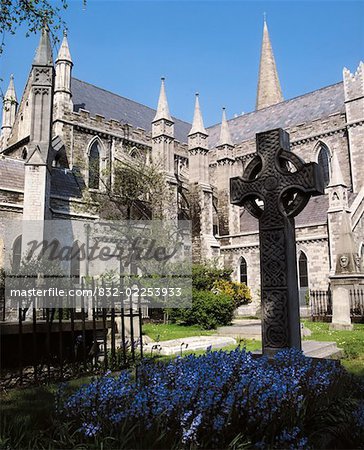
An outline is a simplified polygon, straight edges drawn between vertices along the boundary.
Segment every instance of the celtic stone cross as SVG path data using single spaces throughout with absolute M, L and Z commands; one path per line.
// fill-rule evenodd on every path
M 263 353 L 269 355 L 288 347 L 301 348 L 300 324 L 297 275 L 294 217 L 302 211 L 307 204 L 310 197 L 324 193 L 323 177 L 319 165 L 313 162 L 306 164 L 289 150 L 289 134 L 280 128 L 256 134 L 257 152 L 247 167 L 242 177 L 235 177 L 230 179 L 231 204 L 245 207 L 253 216 L 259 219 L 260 265 L 261 271 L 262 328 Z

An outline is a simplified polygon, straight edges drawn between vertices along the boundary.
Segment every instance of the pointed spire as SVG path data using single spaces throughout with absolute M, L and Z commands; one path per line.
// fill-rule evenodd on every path
M 335 151 L 333 154 L 331 164 L 331 180 L 329 186 L 337 186 L 341 185 L 342 186 L 346 186 L 343 177 L 339 162 Z
M 279 80 L 275 61 L 268 30 L 266 19 L 264 16 L 263 40 L 262 43 L 259 73 L 257 98 L 256 105 L 257 110 L 270 106 L 283 101 L 283 98 Z
M 33 65 L 41 65 L 45 66 L 53 64 L 52 51 L 49 35 L 49 29 L 46 25 L 42 30 L 38 47 L 36 51 L 35 57 L 33 61 Z
M 9 100 L 13 102 L 17 103 L 17 99 L 16 94 L 14 83 L 14 76 L 12 73 L 10 76 L 10 80 L 9 85 L 4 97 L 4 101 Z
M 230 132 L 228 123 L 226 117 L 226 111 L 223 107 L 221 127 L 220 133 L 219 146 L 227 145 L 228 146 L 233 146 L 233 144 Z
M 57 56 L 56 62 L 61 61 L 67 61 L 72 63 L 72 60 L 69 48 L 69 46 L 67 38 L 67 32 L 65 29 L 63 33 L 64 36 Z
M 157 110 L 156 114 L 153 120 L 153 122 L 163 119 L 173 122 L 169 110 L 167 98 L 165 90 L 165 79 L 163 76 L 161 79 L 161 85 L 159 98 Z
M 205 129 L 203 121 L 202 114 L 200 108 L 199 99 L 199 95 L 200 94 L 196 93 L 195 107 L 193 120 L 192 127 L 189 133 L 189 136 L 195 134 L 195 133 L 199 133 L 207 135 L 206 129 Z

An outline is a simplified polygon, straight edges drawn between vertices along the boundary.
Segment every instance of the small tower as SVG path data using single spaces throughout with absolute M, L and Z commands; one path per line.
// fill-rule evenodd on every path
M 355 194 L 364 186 L 363 159 L 363 152 L 362 148 L 363 142 L 363 127 L 358 124 L 364 120 L 364 63 L 360 62 L 356 71 L 353 75 L 347 68 L 343 68 L 343 80 L 345 99 L 345 104 L 349 145 L 351 171 L 352 177 L 352 189 Z
M 152 152 L 153 160 L 161 165 L 169 177 L 174 178 L 174 122 L 170 114 L 168 104 L 165 88 L 165 78 L 161 77 L 161 85 L 160 92 L 156 114 L 152 122 Z
M 192 126 L 188 136 L 189 162 L 189 179 L 190 183 L 209 184 L 208 142 L 208 134 L 205 129 L 199 103 L 199 94 L 196 92 L 194 114 Z
M 73 64 L 69 48 L 66 31 L 64 31 L 64 37 L 58 53 L 55 65 L 55 69 L 56 73 L 55 80 L 54 103 L 55 109 L 55 119 L 61 116 L 65 110 L 72 110 L 72 105 L 71 80 L 71 76 Z
M 283 101 L 283 97 L 279 80 L 274 56 L 270 40 L 266 19 L 264 18 L 263 36 L 260 61 L 256 106 L 256 110 L 262 109 Z
M 14 83 L 14 78 L 11 74 L 9 85 L 4 97 L 3 102 L 3 110 L 1 131 L 2 143 L 2 149 L 6 148 L 6 144 L 11 132 L 15 119 L 18 103 L 15 90 Z
M 218 193 L 219 215 L 219 231 L 220 235 L 224 235 L 233 234 L 236 230 L 235 229 L 239 223 L 238 214 L 240 208 L 230 204 L 230 179 L 233 175 L 233 166 L 235 162 L 234 151 L 234 147 L 230 132 L 228 123 L 226 119 L 226 111 L 223 107 L 222 114 L 222 118 L 219 142 L 216 153 L 217 169 L 217 183 Z
M 52 131 L 52 120 L 54 77 L 54 71 L 51 46 L 49 36 L 49 30 L 45 27 L 42 31 L 39 44 L 32 66 L 32 70 L 30 78 L 30 87 L 32 99 L 32 111 L 30 123 L 29 157 L 25 164 L 24 200 L 23 215 L 24 224 L 23 229 L 23 245 L 32 240 L 42 240 L 44 233 L 44 220 L 52 217 L 49 207 L 50 195 L 50 171 L 52 159 L 51 141 Z M 30 230 L 29 223 L 33 223 L 34 227 Z
M 190 212 L 192 223 L 192 254 L 193 262 L 199 262 L 208 260 L 219 255 L 219 245 L 213 234 L 213 193 L 212 188 L 209 182 L 209 165 L 208 134 L 204 126 L 199 100 L 199 94 L 196 92 L 194 114 L 192 127 L 188 136 L 189 164 L 189 185 Z

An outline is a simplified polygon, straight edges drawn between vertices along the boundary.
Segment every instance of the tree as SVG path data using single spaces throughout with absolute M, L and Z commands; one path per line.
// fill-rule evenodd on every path
M 62 12 L 68 8 L 68 0 L 1 0 L 0 21 L 0 28 L 2 31 L 2 38 L 0 44 L 0 56 L 3 51 L 5 44 L 5 37 L 6 33 L 15 34 L 20 25 L 26 25 L 26 36 L 38 32 L 47 23 L 54 41 L 57 42 L 56 32 L 61 28 L 66 28 L 66 24 L 62 18 Z M 86 5 L 86 0 L 82 0 L 84 5 Z

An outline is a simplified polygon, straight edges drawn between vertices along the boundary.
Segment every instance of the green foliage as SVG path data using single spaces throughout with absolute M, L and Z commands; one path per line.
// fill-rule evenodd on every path
M 200 290 L 212 290 L 215 280 L 221 280 L 230 281 L 232 269 L 226 268 L 221 269 L 216 267 L 202 264 L 196 264 L 192 266 L 192 284 L 193 288 Z
M 235 309 L 242 305 L 250 303 L 252 300 L 250 289 L 245 285 L 247 284 L 234 281 L 229 281 L 222 279 L 217 279 L 213 284 L 212 291 L 216 293 L 223 293 L 234 299 Z
M 192 296 L 192 307 L 183 309 L 171 309 L 170 314 L 170 321 L 175 322 L 182 323 L 186 325 L 198 325 L 207 330 L 216 328 L 217 326 L 228 325 L 233 318 L 235 308 L 235 304 L 232 298 L 225 294 L 216 294 L 210 291 L 204 291 L 193 289 Z
M 14 35 L 20 26 L 25 27 L 27 37 L 31 34 L 36 33 L 43 28 L 44 24 L 47 23 L 54 41 L 57 42 L 58 40 L 55 33 L 61 28 L 65 29 L 66 25 L 62 17 L 62 12 L 68 8 L 68 0 L 62 0 L 52 1 L 50 0 L 1 0 L 0 28 L 3 33 L 8 33 Z M 3 51 L 4 47 L 4 40 L 0 44 L 0 55 Z

